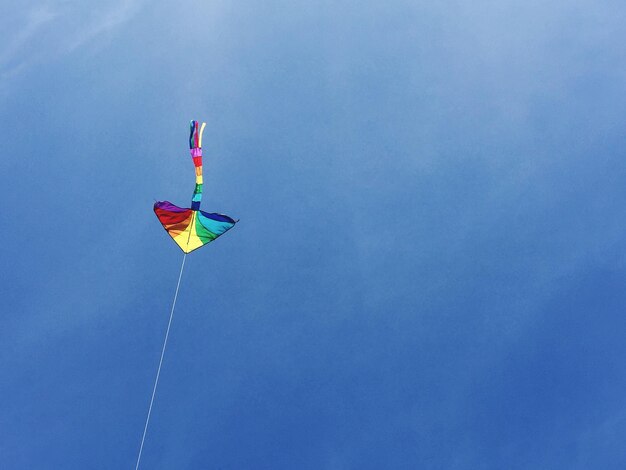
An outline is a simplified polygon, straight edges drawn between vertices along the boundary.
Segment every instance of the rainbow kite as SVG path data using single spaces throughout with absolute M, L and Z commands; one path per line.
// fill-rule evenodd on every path
M 189 142 L 191 156 L 195 167 L 196 183 L 192 199 L 191 208 L 181 208 L 167 201 L 157 201 L 154 205 L 154 212 L 165 229 L 185 254 L 189 253 L 212 241 L 233 227 L 236 221 L 225 215 L 214 213 L 209 213 L 199 210 L 202 197 L 203 180 L 202 171 L 202 136 L 206 123 L 202 123 L 199 128 L 199 121 L 191 121 Z

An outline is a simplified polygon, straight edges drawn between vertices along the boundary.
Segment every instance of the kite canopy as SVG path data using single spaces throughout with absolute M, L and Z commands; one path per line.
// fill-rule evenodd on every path
M 203 183 L 202 172 L 202 134 L 205 126 L 203 122 L 200 128 L 198 121 L 191 121 L 189 142 L 191 156 L 195 167 L 196 181 L 194 192 L 192 198 L 191 208 L 181 208 L 167 201 L 159 201 L 154 204 L 154 212 L 165 229 L 172 238 L 183 251 L 184 253 L 188 253 L 214 240 L 234 226 L 236 221 L 225 215 L 214 213 L 208 213 L 200 210 Z
M 155 213 L 165 229 L 172 238 L 186 254 L 214 240 L 234 226 L 236 222 L 231 218 L 225 215 L 178 207 L 167 201 L 155 203 L 154 208 Z

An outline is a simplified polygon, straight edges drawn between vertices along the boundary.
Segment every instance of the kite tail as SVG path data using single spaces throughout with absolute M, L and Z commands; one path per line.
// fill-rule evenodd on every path
M 203 178 L 202 173 L 202 136 L 206 123 L 202 123 L 199 127 L 200 122 L 192 120 L 190 124 L 190 134 L 189 143 L 191 156 L 195 167 L 196 181 L 195 187 L 192 199 L 191 209 L 196 211 L 200 209 L 202 197 Z

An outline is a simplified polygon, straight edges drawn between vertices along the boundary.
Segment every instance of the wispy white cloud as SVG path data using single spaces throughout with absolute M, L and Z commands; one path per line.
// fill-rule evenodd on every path
M 32 7 L 21 15 L 24 26 L 11 35 L 0 50 L 0 75 L 4 80 L 16 76 L 26 68 L 45 60 L 55 59 L 72 52 L 98 38 L 109 33 L 132 19 L 138 12 L 143 4 L 143 0 L 123 0 L 98 8 L 85 11 L 84 6 L 78 3 L 53 2 Z
M 135 0 L 125 0 L 118 3 L 102 13 L 91 18 L 84 27 L 78 30 L 66 43 L 63 49 L 65 53 L 70 52 L 89 42 L 91 40 L 99 36 L 108 32 L 132 19 L 140 9 L 143 2 Z
M 11 71 L 14 72 L 22 67 L 28 60 L 23 58 L 17 62 L 15 59 L 31 41 L 41 29 L 45 25 L 55 19 L 59 14 L 49 6 L 45 5 L 34 8 L 27 13 L 24 27 L 5 43 L 5 47 L 0 50 L 0 68 L 4 69 L 4 74 Z

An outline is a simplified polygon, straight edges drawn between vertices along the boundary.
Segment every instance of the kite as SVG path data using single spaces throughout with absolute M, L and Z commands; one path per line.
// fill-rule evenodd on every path
M 154 212 L 164 228 L 185 254 L 189 253 L 209 243 L 233 227 L 236 221 L 226 215 L 215 213 L 208 213 L 200 210 L 203 186 L 202 163 L 202 136 L 206 123 L 199 125 L 199 121 L 191 121 L 189 143 L 191 156 L 195 167 L 196 183 L 191 202 L 191 208 L 181 208 L 167 201 L 157 201 L 154 205 Z
M 139 469 L 140 462 L 153 406 L 171 326 L 184 267 L 187 254 L 209 243 L 232 228 L 237 221 L 223 214 L 203 212 L 200 208 L 203 187 L 202 164 L 202 136 L 205 126 L 205 122 L 199 126 L 199 121 L 191 121 L 189 143 L 191 156 L 195 167 L 196 181 L 190 208 L 181 208 L 168 201 L 157 201 L 154 205 L 154 211 L 161 224 L 184 253 L 177 284 L 154 383 L 137 458 L 135 470 Z

